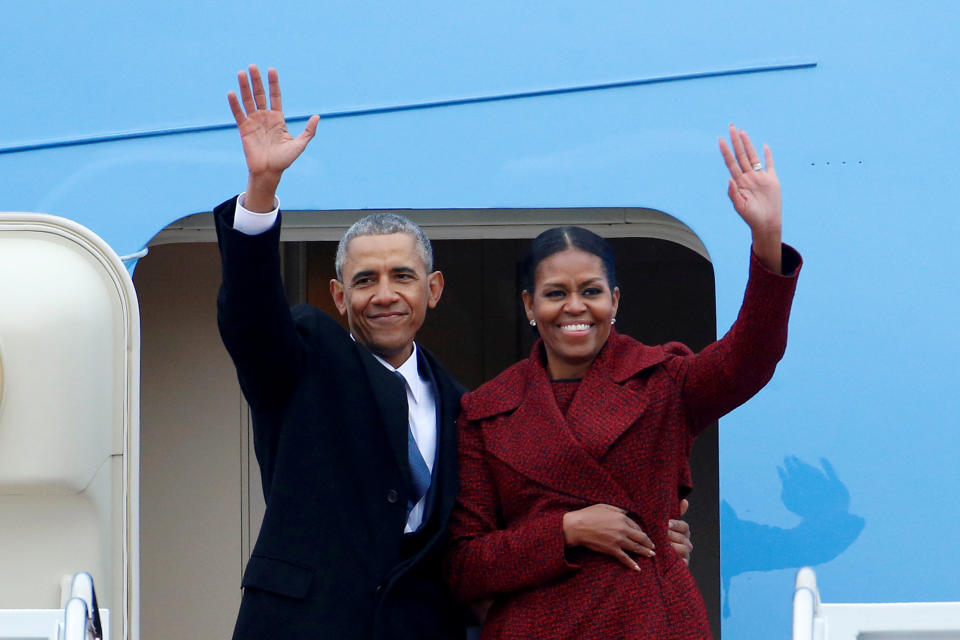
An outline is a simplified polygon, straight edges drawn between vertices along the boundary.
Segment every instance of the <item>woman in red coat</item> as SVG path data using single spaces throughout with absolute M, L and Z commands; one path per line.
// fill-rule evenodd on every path
M 513 639 L 710 638 L 704 603 L 684 562 L 670 546 L 667 522 L 679 516 L 678 486 L 689 485 L 688 455 L 694 438 L 707 425 L 746 401 L 767 383 L 785 348 L 789 310 L 801 261 L 797 252 L 781 243 L 781 194 L 769 149 L 765 147 L 765 169 L 745 132 L 730 127 L 732 151 L 721 138 L 720 148 L 731 175 L 728 192 L 736 210 L 751 228 L 753 240 L 749 279 L 740 315 L 728 334 L 696 355 L 679 343 L 650 347 L 613 331 L 619 299 L 609 246 L 592 232 L 572 227 L 549 230 L 533 241 L 525 266 L 528 280 L 522 295 L 528 319 L 541 335 L 530 356 L 463 398 L 459 437 L 461 489 L 451 522 L 451 547 L 445 567 L 453 591 L 466 602 L 492 600 L 481 638 Z

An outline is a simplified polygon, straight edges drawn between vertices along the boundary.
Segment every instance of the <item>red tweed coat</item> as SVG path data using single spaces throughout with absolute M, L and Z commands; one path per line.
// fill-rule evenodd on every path
M 688 455 L 694 438 L 705 426 L 749 399 L 769 380 L 785 348 L 788 318 L 801 257 L 784 245 L 784 276 L 767 271 L 753 256 L 747 289 L 738 319 L 726 335 L 696 355 L 678 342 L 652 348 L 614 332 L 584 377 L 564 418 L 556 404 L 539 341 L 530 356 L 463 398 L 459 438 L 461 488 L 451 521 L 451 547 L 445 563 L 446 576 L 455 594 L 465 601 L 493 600 L 481 637 L 519 639 L 710 638 L 703 601 L 685 564 L 669 546 L 667 520 L 678 515 L 678 486 L 690 485 Z M 655 558 L 636 557 L 642 571 L 631 571 L 614 558 L 582 548 L 564 549 L 562 514 L 597 503 L 623 507 L 657 545 Z

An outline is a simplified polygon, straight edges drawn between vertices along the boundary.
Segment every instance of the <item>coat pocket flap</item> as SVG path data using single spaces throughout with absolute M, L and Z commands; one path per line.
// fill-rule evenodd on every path
M 314 570 L 278 559 L 257 555 L 252 555 L 248 563 L 242 581 L 242 588 L 251 587 L 293 598 L 305 598 L 308 594 Z

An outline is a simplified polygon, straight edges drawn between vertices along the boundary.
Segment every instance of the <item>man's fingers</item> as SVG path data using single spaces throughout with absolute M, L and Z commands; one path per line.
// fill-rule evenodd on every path
M 277 69 L 272 68 L 268 68 L 268 80 L 270 99 L 270 109 L 276 111 L 282 111 L 282 101 Z
M 256 109 L 249 83 L 249 79 L 245 71 L 239 71 L 237 75 L 242 104 L 247 114 L 248 114 L 256 110 Z
M 266 109 L 267 103 L 266 95 L 263 84 L 262 78 L 258 68 L 256 65 L 250 65 L 248 69 L 252 86 L 254 103 L 255 103 L 257 109 Z
M 669 532 L 671 536 L 675 533 L 681 536 L 688 537 L 690 530 L 689 524 L 683 520 L 679 520 L 669 519 L 668 526 Z
M 299 139 L 303 140 L 304 145 L 314 137 L 317 129 L 318 123 L 320 119 L 318 115 L 312 115 L 308 121 L 303 131 L 298 137 Z
M 235 92 L 231 91 L 227 94 L 228 103 L 238 126 L 242 124 L 246 117 Z

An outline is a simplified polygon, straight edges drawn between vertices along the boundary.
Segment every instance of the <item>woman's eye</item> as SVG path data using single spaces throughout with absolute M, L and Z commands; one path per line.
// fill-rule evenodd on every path
M 553 290 L 545 292 L 544 296 L 548 298 L 559 298 L 563 296 L 564 292 L 560 290 Z
M 588 296 L 596 296 L 602 293 L 601 289 L 596 287 L 591 287 L 584 290 L 583 295 Z

